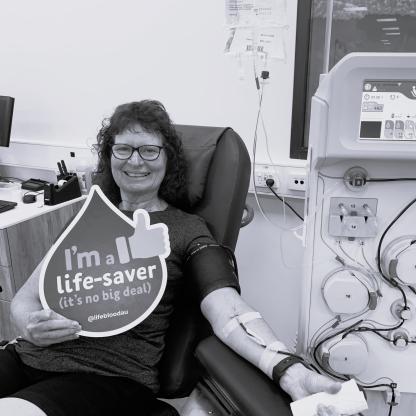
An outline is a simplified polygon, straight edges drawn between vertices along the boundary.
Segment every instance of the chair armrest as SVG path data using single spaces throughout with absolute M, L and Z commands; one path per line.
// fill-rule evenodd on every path
M 204 371 L 206 383 L 225 408 L 231 409 L 233 415 L 250 416 L 292 416 L 289 405 L 291 398 L 269 379 L 265 374 L 235 353 L 213 335 L 200 343 L 197 348 L 195 354 Z

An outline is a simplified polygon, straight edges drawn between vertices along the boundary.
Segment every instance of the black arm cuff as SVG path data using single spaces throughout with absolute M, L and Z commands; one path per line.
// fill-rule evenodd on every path
M 236 271 L 234 260 L 225 248 L 216 244 L 198 244 L 194 246 L 185 260 L 185 273 L 192 282 L 200 301 L 211 292 L 217 289 L 225 287 L 234 287 L 240 294 L 240 288 Z

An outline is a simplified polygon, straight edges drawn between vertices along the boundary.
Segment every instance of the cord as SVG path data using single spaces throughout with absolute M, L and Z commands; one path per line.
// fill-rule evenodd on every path
M 44 191 L 43 190 L 38 192 L 37 191 L 33 191 L 29 190 L 27 191 L 22 195 L 24 196 L 28 194 L 37 195 L 44 193 Z
M 314 347 L 312 355 L 316 363 L 321 370 L 326 373 L 337 379 L 341 380 L 346 381 L 349 379 L 345 377 L 341 377 L 325 369 L 319 361 L 317 356 L 317 352 L 320 346 L 325 342 L 341 334 L 345 331 L 345 329 L 342 330 L 337 332 L 336 333 L 329 336 L 318 342 L 316 346 Z M 348 330 L 352 329 L 363 322 L 363 320 L 360 320 L 346 328 L 347 331 Z
M 253 146 L 253 151 L 252 149 L 253 157 L 253 161 L 252 178 L 254 190 L 254 194 L 256 202 L 262 216 L 272 225 L 284 231 L 295 231 L 292 229 L 288 229 L 279 225 L 274 223 L 265 213 L 261 204 L 258 196 L 256 183 L 255 178 L 255 169 L 256 163 L 257 145 L 258 137 L 257 133 L 261 112 L 263 100 L 264 88 L 264 84 L 260 85 L 260 82 L 254 67 L 254 72 L 256 87 L 259 92 L 259 105 L 257 113 L 254 135 Z M 263 71 L 261 77 L 268 77 L 268 71 Z M 268 79 L 264 78 L 262 79 Z
M 389 406 L 389 411 L 388 416 L 391 416 L 393 407 L 395 402 L 395 389 L 397 388 L 397 384 L 393 382 L 389 383 L 391 384 L 380 384 L 369 386 L 365 386 L 365 388 L 369 389 L 381 387 L 387 387 L 391 389 L 392 395 L 391 402 Z
M 370 182 L 384 182 L 403 181 L 416 181 L 416 178 L 373 178 L 371 179 L 367 179 L 366 178 L 365 183 Z
M 398 283 L 384 275 L 381 266 L 381 249 L 382 243 L 387 233 L 392 227 L 409 208 L 416 202 L 416 198 L 415 198 L 407 204 L 399 213 L 387 227 L 384 231 L 379 241 L 377 252 L 377 264 L 378 270 L 380 274 L 383 278 L 387 282 L 392 286 L 398 289 L 402 294 L 404 302 L 404 307 L 407 308 L 407 300 L 406 296 L 404 292 L 400 287 Z
M 274 195 L 281 201 L 290 209 L 291 209 L 294 214 L 303 222 L 304 220 L 304 218 L 288 203 L 276 193 L 272 187 L 273 186 L 275 182 L 274 180 L 269 178 L 269 179 L 266 180 L 266 184 L 267 186 Z

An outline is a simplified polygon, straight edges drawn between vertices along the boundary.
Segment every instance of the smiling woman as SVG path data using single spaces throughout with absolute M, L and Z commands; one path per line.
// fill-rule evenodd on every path
M 152 204 L 156 201 L 157 208 L 166 208 L 166 203 L 184 209 L 188 208 L 188 200 L 186 190 L 186 165 L 181 142 L 163 105 L 155 100 L 144 100 L 125 104 L 118 106 L 111 117 L 103 121 L 103 126 L 98 135 L 98 148 L 100 159 L 94 182 L 99 185 L 114 204 L 121 209 L 130 211 L 138 208 L 137 203 L 137 196 L 146 190 L 150 202 L 154 196 Z M 152 206 L 141 206 L 147 210 Z

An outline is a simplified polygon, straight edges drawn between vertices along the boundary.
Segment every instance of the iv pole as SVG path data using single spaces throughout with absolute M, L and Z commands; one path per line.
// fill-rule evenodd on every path
M 327 4 L 326 19 L 325 43 L 324 52 L 323 74 L 329 73 L 329 63 L 330 58 L 331 40 L 332 31 L 333 15 L 333 9 L 334 7 L 333 0 L 328 0 Z

